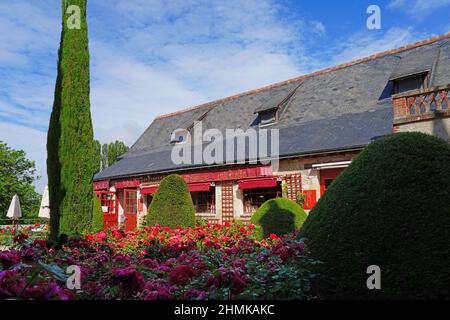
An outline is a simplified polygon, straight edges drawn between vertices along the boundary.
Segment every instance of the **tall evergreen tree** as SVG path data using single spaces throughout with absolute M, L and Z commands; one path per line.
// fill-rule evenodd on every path
M 47 166 L 51 212 L 50 227 L 50 238 L 55 239 L 62 233 L 69 235 L 77 235 L 90 228 L 93 210 L 92 191 L 92 180 L 96 165 L 89 97 L 90 90 L 88 35 L 86 19 L 86 0 L 62 0 L 62 29 L 59 52 L 58 71 L 55 89 L 54 103 L 50 121 L 47 144 Z

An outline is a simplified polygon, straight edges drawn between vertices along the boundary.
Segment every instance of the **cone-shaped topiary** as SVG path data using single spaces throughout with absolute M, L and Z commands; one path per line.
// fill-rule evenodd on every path
M 102 207 L 100 202 L 95 193 L 93 195 L 93 214 L 91 232 L 95 233 L 103 230 L 104 223 Z
M 293 232 L 299 229 L 307 218 L 307 215 L 300 205 L 293 201 L 286 198 L 277 198 L 266 201 L 254 214 L 251 219 L 251 223 L 257 225 L 262 237 L 267 237 L 271 234 L 281 235 Z
M 156 224 L 173 228 L 178 226 L 185 227 L 193 227 L 196 223 L 194 207 L 190 193 L 186 183 L 180 175 L 169 175 L 162 180 L 152 201 L 146 219 L 147 226 L 151 226 Z
M 47 167 L 51 213 L 50 226 L 50 236 L 53 240 L 57 240 L 60 233 L 71 235 L 80 235 L 91 227 L 92 213 L 92 182 L 94 171 L 97 166 L 93 140 L 93 131 L 90 110 L 90 86 L 88 36 L 86 18 L 86 0 L 62 0 L 62 31 L 59 51 L 58 70 L 55 88 L 54 102 L 49 127 L 47 142 Z
M 321 268 L 322 278 L 313 286 L 324 298 L 385 299 L 434 298 L 450 298 L 450 169 L 450 144 L 438 138 L 420 133 L 402 133 L 380 139 L 370 144 L 344 172 L 335 180 L 310 214 L 302 228 L 299 236 L 306 238 L 313 257 L 324 262 Z M 381 270 L 381 290 L 368 290 L 367 283 L 375 284 L 367 270 L 370 265 L 377 265 Z

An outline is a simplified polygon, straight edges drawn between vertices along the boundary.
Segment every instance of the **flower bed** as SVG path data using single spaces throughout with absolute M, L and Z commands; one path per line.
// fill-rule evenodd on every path
M 49 248 L 44 240 L 29 241 L 26 235 L 15 238 L 17 244 L 12 250 L 0 252 L 0 299 L 10 298 L 31 299 L 232 299 L 309 299 L 309 281 L 312 276 L 308 268 L 313 262 L 305 255 L 306 248 L 303 242 L 295 240 L 295 236 L 287 236 L 281 239 L 273 235 L 268 240 L 258 241 L 253 238 L 253 225 L 244 226 L 237 223 L 223 225 L 208 225 L 182 229 L 172 229 L 156 226 L 132 233 L 125 233 L 119 230 L 94 234 L 81 238 L 72 238 L 59 249 Z M 81 271 L 81 288 L 77 290 L 69 290 L 66 286 L 67 275 L 64 271 L 71 265 L 79 266 Z

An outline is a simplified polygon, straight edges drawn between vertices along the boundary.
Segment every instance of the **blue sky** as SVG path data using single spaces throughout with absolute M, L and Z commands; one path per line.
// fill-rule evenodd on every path
M 445 18 L 450 10 L 450 0 L 394 0 L 376 1 L 354 0 L 339 1 L 263 0 L 215 0 L 205 1 L 183 0 L 160 1 L 152 0 L 89 0 L 88 15 L 91 61 L 91 106 L 95 135 L 102 143 L 120 139 L 131 145 L 156 116 L 268 84 L 414 42 L 450 31 L 450 20 Z M 0 138 L 14 148 L 24 149 L 30 158 L 36 161 L 38 172 L 42 178 L 36 185 L 40 193 L 45 183 L 46 133 L 52 104 L 61 24 L 59 0 L 34 1 L 0 0 Z M 381 8 L 382 30 L 366 29 L 367 7 L 373 3 Z

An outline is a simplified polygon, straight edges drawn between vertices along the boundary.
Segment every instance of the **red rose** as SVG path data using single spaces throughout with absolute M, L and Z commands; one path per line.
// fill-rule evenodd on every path
M 169 283 L 175 285 L 186 285 L 189 281 L 192 278 L 197 274 L 196 270 L 189 266 L 185 265 L 178 265 L 171 270 L 169 274 Z

